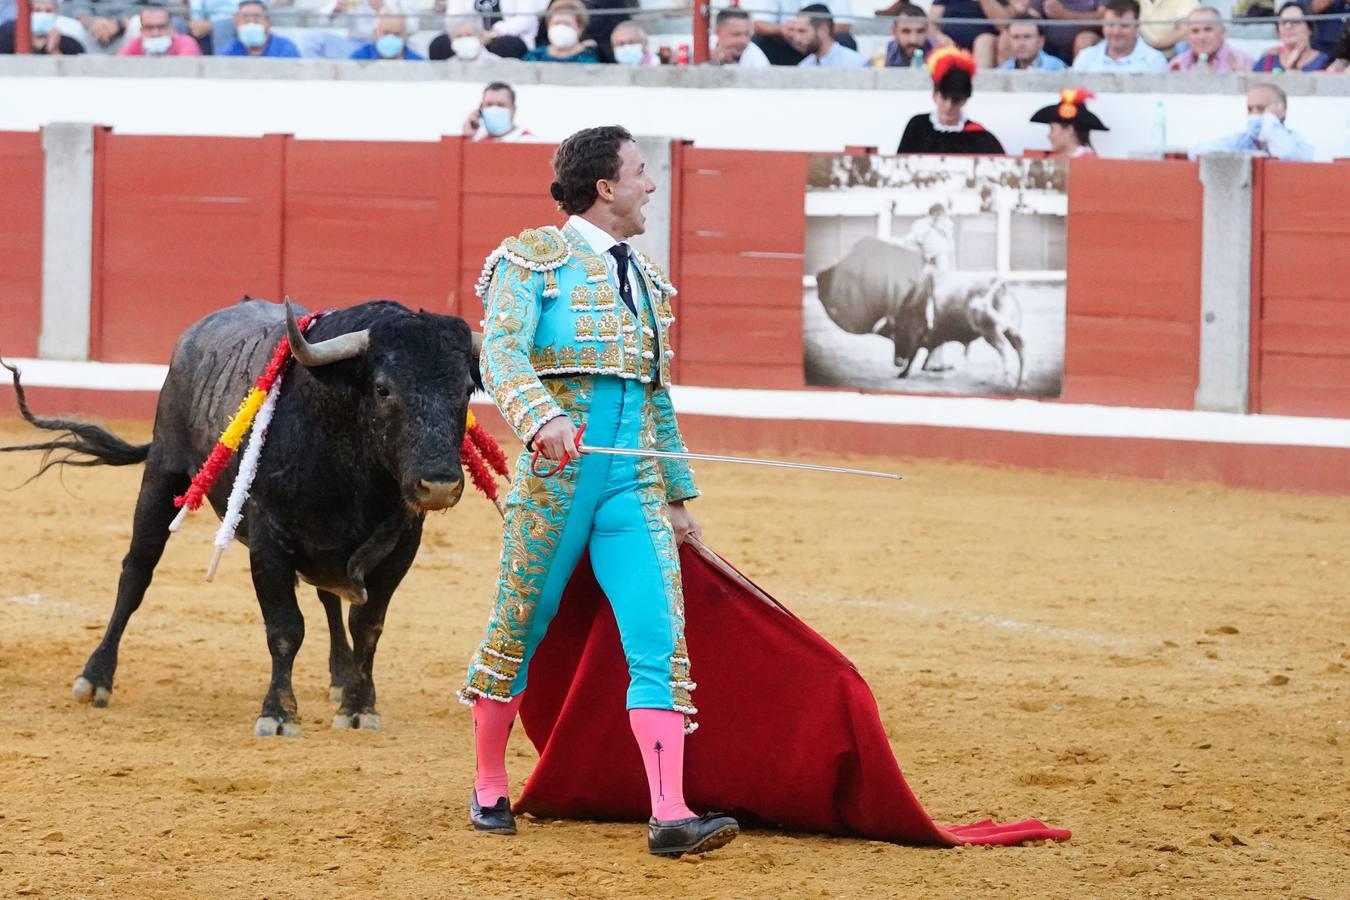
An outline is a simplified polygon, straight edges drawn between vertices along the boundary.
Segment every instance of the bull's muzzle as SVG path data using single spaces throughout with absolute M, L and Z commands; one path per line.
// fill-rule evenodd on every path
M 447 509 L 456 505 L 462 496 L 465 481 L 461 478 L 453 481 L 434 481 L 420 480 L 415 484 L 414 495 L 415 501 L 422 511 L 431 511 Z

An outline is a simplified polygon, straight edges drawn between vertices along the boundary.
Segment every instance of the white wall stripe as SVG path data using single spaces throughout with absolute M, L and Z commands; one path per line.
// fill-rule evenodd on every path
M 867 394 L 838 391 L 781 391 L 677 386 L 672 390 L 676 408 L 683 414 L 766 420 L 846 422 L 885 425 L 940 427 L 1077 437 L 1099 437 L 1276 446 L 1299 446 L 1350 449 L 1350 420 L 1065 404 L 1021 399 L 1006 400 L 981 398 Z M 168 367 L 157 365 L 17 359 L 9 361 L 21 369 L 25 386 L 120 391 L 159 391 Z

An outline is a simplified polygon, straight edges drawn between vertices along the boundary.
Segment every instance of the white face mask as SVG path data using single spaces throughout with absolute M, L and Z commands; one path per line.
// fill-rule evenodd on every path
M 499 137 L 511 131 L 513 114 L 508 108 L 497 106 L 489 106 L 482 109 L 480 113 L 482 123 L 485 130 L 492 136 Z
M 475 34 L 451 38 L 451 48 L 455 57 L 470 61 L 477 59 L 483 48 L 480 40 Z
M 143 49 L 147 55 L 162 55 L 168 52 L 171 48 L 172 44 L 172 40 L 171 36 L 165 35 L 154 35 L 156 36 L 143 37 L 142 42 Z
M 562 24 L 557 24 L 549 27 L 548 32 L 548 39 L 549 45 L 560 50 L 569 50 L 577 45 L 580 37 L 578 31 L 570 25 Z

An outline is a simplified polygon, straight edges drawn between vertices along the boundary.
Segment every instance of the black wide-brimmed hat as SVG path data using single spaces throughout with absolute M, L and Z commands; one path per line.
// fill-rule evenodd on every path
M 1109 131 L 1108 127 L 1094 114 L 1086 108 L 1085 101 L 1095 96 L 1091 92 L 1081 89 L 1063 89 L 1061 93 L 1061 103 L 1040 108 L 1029 121 L 1047 124 L 1056 123 L 1090 131 Z

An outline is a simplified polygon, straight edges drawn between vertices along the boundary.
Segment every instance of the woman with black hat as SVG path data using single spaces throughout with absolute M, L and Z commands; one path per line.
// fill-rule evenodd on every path
M 966 118 L 962 109 L 972 94 L 972 80 L 976 67 L 971 54 L 953 47 L 944 47 L 932 53 L 927 62 L 934 85 L 933 99 L 936 108 L 933 113 L 916 115 L 908 122 L 896 153 L 921 153 L 939 155 L 968 154 L 1003 155 L 1005 151 L 998 139 L 981 125 Z
M 1087 109 L 1085 103 L 1094 96 L 1091 92 L 1081 89 L 1063 89 L 1060 103 L 1040 108 L 1029 121 L 1049 124 L 1049 139 L 1052 157 L 1066 159 L 1096 155 L 1090 143 L 1090 132 L 1095 130 L 1104 131 L 1109 130 L 1098 117 Z

